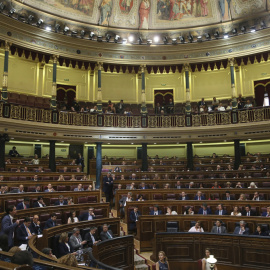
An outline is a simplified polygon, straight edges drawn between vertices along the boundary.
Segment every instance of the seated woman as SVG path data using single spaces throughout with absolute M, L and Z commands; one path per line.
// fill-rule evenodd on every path
M 87 191 L 93 191 L 93 189 L 92 185 L 89 185 L 86 190 Z
M 160 251 L 158 255 L 159 256 L 159 260 L 156 264 L 156 270 L 170 270 L 169 263 L 166 256 L 164 251 Z
M 72 197 L 68 197 L 67 202 L 68 205 L 74 205 L 73 198 Z
M 188 206 L 184 212 L 184 215 L 194 215 L 194 210 L 193 212 L 192 207 Z
M 250 188 L 255 189 L 253 188 L 258 188 L 255 184 L 254 182 L 251 182 L 249 187 L 247 188 Z
M 139 194 L 137 200 L 138 201 L 144 201 L 143 196 L 144 195 Z
M 65 181 L 64 176 L 63 175 L 59 175 L 59 177 L 57 181 Z
M 74 173 L 72 176 L 71 174 L 71 178 L 70 181 L 76 181 L 77 179 L 76 180 Z
M 70 213 L 70 217 L 68 219 L 67 223 L 69 224 L 79 222 L 78 218 L 76 216 L 76 211 L 71 211 Z
M 238 206 L 235 206 L 233 209 L 233 211 L 231 213 L 232 216 L 241 216 L 242 215 L 240 211 Z
M 78 264 L 76 258 L 74 254 L 69 254 L 62 256 L 59 260 L 58 258 L 58 263 L 61 264 L 68 265 L 66 266 L 78 267 Z
M 202 260 L 202 270 L 211 270 L 210 265 L 207 261 L 208 258 L 210 258 L 210 249 L 208 248 L 206 249 L 205 250 L 205 256 Z M 217 266 L 215 264 L 214 270 L 217 270 Z
M 240 194 L 240 196 L 238 200 L 244 201 L 247 200 L 246 195 L 244 194 Z
M 120 180 L 125 180 L 125 176 L 123 175 L 122 174 Z
M 74 252 L 72 248 L 68 243 L 69 238 L 67 233 L 65 232 L 60 235 L 58 249 L 59 253 L 59 257 L 61 257 L 70 253 L 75 255 L 77 253 L 75 252 Z
M 80 180 L 84 181 L 88 181 L 89 179 L 88 180 L 87 175 L 84 175 L 82 179 Z
M 262 227 L 261 225 L 257 225 L 256 232 L 255 230 L 254 235 L 261 236 L 267 236 L 267 233 L 265 232 L 263 232 Z
M 171 206 L 167 206 L 167 211 L 166 215 L 178 215 L 176 211 L 172 211 L 172 207 Z
M 34 159 L 32 159 L 30 163 L 34 165 L 39 165 L 40 162 L 37 154 L 34 155 Z

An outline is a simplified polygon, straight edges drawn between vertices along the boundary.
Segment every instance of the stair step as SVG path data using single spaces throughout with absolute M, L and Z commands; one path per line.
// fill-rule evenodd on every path
M 144 270 L 148 270 L 148 265 L 144 264 L 142 265 L 135 265 L 135 269 Z
M 145 264 L 145 260 L 141 257 L 137 255 L 134 255 L 134 265 L 140 265 Z

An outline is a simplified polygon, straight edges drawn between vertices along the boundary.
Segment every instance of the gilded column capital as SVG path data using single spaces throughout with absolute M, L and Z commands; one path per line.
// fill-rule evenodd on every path
M 53 63 L 57 63 L 59 56 L 60 55 L 53 55 Z
M 103 63 L 101 62 L 97 62 L 98 68 L 98 70 L 102 70 Z
M 5 51 L 9 51 L 10 47 L 12 44 L 12 43 L 6 40 L 5 41 Z
M 185 71 L 189 71 L 190 66 L 189 63 L 185 63 L 184 66 Z
M 142 73 L 146 72 L 145 71 L 146 65 L 140 65 L 141 74 Z
M 229 58 L 228 60 L 230 64 L 230 66 L 234 66 L 235 59 L 233 58 Z

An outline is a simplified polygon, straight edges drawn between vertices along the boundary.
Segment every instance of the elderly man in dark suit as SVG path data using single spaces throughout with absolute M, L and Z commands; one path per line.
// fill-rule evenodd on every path
M 33 218 L 33 219 L 30 226 L 29 225 L 30 230 L 33 234 L 38 235 L 42 234 L 42 230 L 40 226 L 39 216 L 38 215 L 34 215 Z
M 211 210 L 207 205 L 205 202 L 200 209 L 199 208 L 198 214 L 207 215 L 208 215 L 212 214 Z
M 96 218 L 94 212 L 94 208 L 92 207 L 90 207 L 88 211 L 88 213 L 83 213 L 80 217 L 79 215 L 79 220 L 82 221 L 92 220 Z
M 246 224 L 245 221 L 242 220 L 242 222 L 241 220 L 239 225 L 241 226 L 236 226 L 233 234 L 248 235 L 249 235 L 249 228 L 246 228 Z
M 55 205 L 61 206 L 66 205 L 68 204 L 66 200 L 64 200 L 64 196 L 62 195 L 60 195 L 59 198 L 55 203 Z
M 17 221 L 13 222 L 14 217 L 16 214 L 16 207 L 13 205 L 11 205 L 7 207 L 6 214 L 2 219 L 1 225 L 1 230 L 0 234 L 6 234 L 8 237 L 8 244 L 9 248 L 13 247 L 14 243 L 14 231 L 17 226 L 18 226 L 19 222 L 19 220 L 15 220 Z
M 92 247 L 91 248 L 99 242 L 100 242 L 100 240 L 96 240 L 96 234 L 97 228 L 95 227 L 90 227 L 90 231 L 85 235 L 84 240 L 88 241 L 87 242 L 88 247 Z
M 102 242 L 103 241 L 105 240 L 114 238 L 113 232 L 110 230 L 108 230 L 108 225 L 106 224 L 103 225 L 103 230 L 100 234 L 100 238 Z
M 107 175 L 103 177 L 103 191 L 105 194 L 106 198 L 106 202 L 111 202 L 113 195 L 113 179 L 111 175 L 111 173 L 108 173 Z
M 134 231 L 136 234 L 137 230 L 136 223 L 138 220 L 139 216 L 141 216 L 141 215 L 140 211 L 139 211 L 137 206 L 135 206 L 133 210 L 130 212 L 130 216 L 129 229 L 130 231 Z
M 18 204 L 16 208 L 18 210 L 22 210 L 30 208 L 29 207 L 29 203 L 30 199 L 27 197 L 23 199 L 23 201 Z
M 24 244 L 28 244 L 28 240 L 31 239 L 32 235 L 32 233 L 30 229 L 31 221 L 29 217 L 27 217 L 23 220 L 25 221 L 18 227 L 17 231 L 17 235 L 18 245 Z
M 82 240 L 82 238 L 80 234 L 80 230 L 79 228 L 75 228 L 71 231 L 74 233 L 70 236 L 69 241 L 69 243 L 73 250 L 76 251 L 80 249 L 83 249 L 85 244 L 88 242 L 86 240 Z
M 225 226 L 222 226 L 222 221 L 218 219 L 216 222 L 215 226 L 212 227 L 211 232 L 212 233 L 220 234 L 227 233 L 227 230 Z

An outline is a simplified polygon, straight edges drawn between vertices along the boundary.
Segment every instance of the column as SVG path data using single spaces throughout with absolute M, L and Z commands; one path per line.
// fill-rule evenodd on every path
M 234 150 L 235 156 L 234 169 L 237 170 L 238 170 L 238 168 L 241 163 L 241 156 L 240 145 L 240 141 L 241 140 L 237 139 L 235 140 L 234 141 Z
M 142 143 L 142 171 L 147 171 L 148 169 L 148 165 L 147 150 L 147 143 Z
M 52 90 L 51 107 L 52 110 L 56 110 L 56 91 L 57 85 L 56 81 L 57 75 L 57 63 L 58 57 L 59 56 L 55 55 L 53 57 L 53 75 Z
M 5 104 L 8 100 L 8 67 L 9 55 L 9 51 L 11 44 L 9 42 L 5 41 L 5 52 L 4 65 L 3 82 L 1 94 L 1 102 L 2 100 Z
M 4 134 L 2 135 L 1 133 L 0 138 L 0 168 L 6 169 L 5 168 L 5 145 L 6 141 L 9 141 L 8 134 Z
M 96 186 L 95 184 L 96 189 L 99 189 L 100 187 L 100 182 L 102 167 L 102 142 L 97 142 L 96 145 Z
M 102 63 L 100 62 L 98 62 L 98 84 L 97 99 L 97 109 L 98 113 L 102 113 L 102 96 L 101 81 L 101 77 Z
M 141 76 L 142 84 L 141 101 L 141 113 L 143 114 L 147 114 L 146 100 L 145 87 L 145 65 L 141 65 L 140 67 L 141 69 Z
M 185 67 L 185 73 L 186 89 L 186 103 L 185 110 L 186 114 L 190 114 L 191 113 L 190 96 L 190 91 L 189 74 L 189 64 L 185 64 L 184 69 Z
M 193 170 L 193 147 L 192 142 L 187 142 L 187 167 L 190 171 Z
M 55 142 L 57 141 L 53 140 L 50 140 L 49 143 L 50 143 L 49 154 L 49 168 L 50 168 L 52 172 L 56 172 L 56 168 L 55 155 Z
M 229 61 L 230 65 L 231 81 L 232 97 L 232 105 L 233 109 L 237 109 L 238 108 L 237 103 L 236 95 L 235 82 L 235 76 L 234 61 L 235 63 L 234 58 L 230 58 Z

